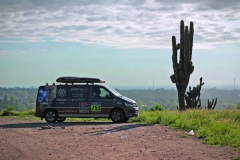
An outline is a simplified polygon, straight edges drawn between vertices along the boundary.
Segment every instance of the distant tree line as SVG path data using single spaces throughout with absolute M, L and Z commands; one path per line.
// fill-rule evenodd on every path
M 167 110 L 176 110 L 178 105 L 177 94 L 177 90 L 173 89 L 169 90 L 163 89 L 158 89 L 152 90 L 148 89 L 130 90 L 122 90 L 116 89 L 119 93 L 136 101 L 141 110 L 149 110 L 155 104 L 159 104 Z M 38 88 L 21 88 L 17 87 L 13 88 L 0 88 L 0 110 L 4 110 L 9 106 L 13 106 L 15 110 L 20 111 L 25 110 L 34 109 L 35 107 L 37 92 Z M 201 101 L 203 107 L 207 106 L 207 100 L 217 97 L 218 101 L 215 109 L 225 109 L 240 106 L 240 90 L 219 90 L 215 88 L 210 89 L 202 89 L 201 94 Z
M 173 110 L 177 109 L 178 103 L 177 90 L 172 89 L 172 90 L 159 89 L 151 90 L 140 90 L 142 89 L 136 90 L 121 90 L 117 89 L 117 91 L 123 95 L 132 99 L 136 101 L 137 102 L 140 109 L 147 110 L 152 106 L 155 104 L 159 104 L 163 106 L 168 110 Z M 208 99 L 212 99 L 217 97 L 218 101 L 216 106 L 215 109 L 226 109 L 236 107 L 240 105 L 240 90 L 221 90 L 214 88 L 210 88 L 212 89 L 202 89 L 201 94 L 201 101 L 202 107 L 206 107 Z
M 16 111 L 29 110 L 35 108 L 35 103 L 36 99 L 37 89 L 31 88 L 22 88 L 16 87 L 14 88 L 0 88 L 0 110 L 4 110 L 5 109 L 9 106 L 13 106 Z

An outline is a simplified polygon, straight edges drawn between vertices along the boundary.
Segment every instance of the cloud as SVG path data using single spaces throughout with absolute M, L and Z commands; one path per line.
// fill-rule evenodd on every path
M 60 41 L 77 42 L 85 44 L 93 44 L 105 46 L 124 48 L 170 48 L 172 35 L 176 36 L 178 43 L 180 38 L 179 32 L 180 20 L 185 20 L 185 25 L 189 25 L 190 21 L 194 21 L 194 47 L 199 48 L 210 48 L 224 44 L 231 44 L 240 43 L 240 34 L 239 30 L 240 22 L 240 14 L 238 9 L 240 8 L 240 1 L 234 0 L 227 2 L 224 0 L 204 0 L 199 2 L 196 0 L 185 0 L 180 2 L 176 0 L 128 0 L 120 1 L 114 0 L 112 1 L 98 0 L 89 1 L 85 0 L 68 0 L 70 1 L 60 0 L 57 1 L 53 0 L 44 1 L 32 0 L 21 0 L 17 1 L 9 0 L 1 0 L 0 13 L 0 36 L 3 38 L 24 38 L 27 42 L 34 38 L 37 42 L 45 38 Z
M 3 55 L 10 53 L 10 50 L 0 50 L 0 56 Z

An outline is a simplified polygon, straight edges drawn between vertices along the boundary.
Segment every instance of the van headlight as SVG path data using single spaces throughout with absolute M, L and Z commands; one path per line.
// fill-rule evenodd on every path
M 133 107 L 135 106 L 131 103 L 125 102 L 123 103 L 128 107 Z

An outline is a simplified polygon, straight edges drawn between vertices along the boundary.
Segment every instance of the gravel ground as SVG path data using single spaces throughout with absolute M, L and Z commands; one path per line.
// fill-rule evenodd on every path
M 0 160 L 26 160 L 30 159 L 32 160 L 53 159 L 63 160 L 61 159 L 72 160 L 97 160 L 101 159 L 108 160 L 114 159 L 121 160 L 145 160 L 149 159 L 168 160 L 172 159 L 185 160 L 226 160 L 239 156 L 239 153 L 227 147 L 211 146 L 202 144 L 199 139 L 192 136 L 188 136 L 184 137 L 180 135 L 187 135 L 187 131 L 186 133 L 158 125 L 127 123 L 115 124 L 111 122 L 67 122 L 50 124 L 46 123 L 40 123 L 25 121 L 12 120 L 1 117 L 0 120 Z

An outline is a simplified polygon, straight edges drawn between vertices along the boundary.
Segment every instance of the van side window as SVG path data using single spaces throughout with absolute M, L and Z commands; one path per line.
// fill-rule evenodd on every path
M 95 98 L 104 98 L 112 96 L 111 95 L 109 91 L 102 87 L 94 87 L 93 89 L 93 93 L 92 97 Z
M 70 98 L 87 98 L 88 96 L 89 91 L 87 86 L 71 86 L 70 89 Z

